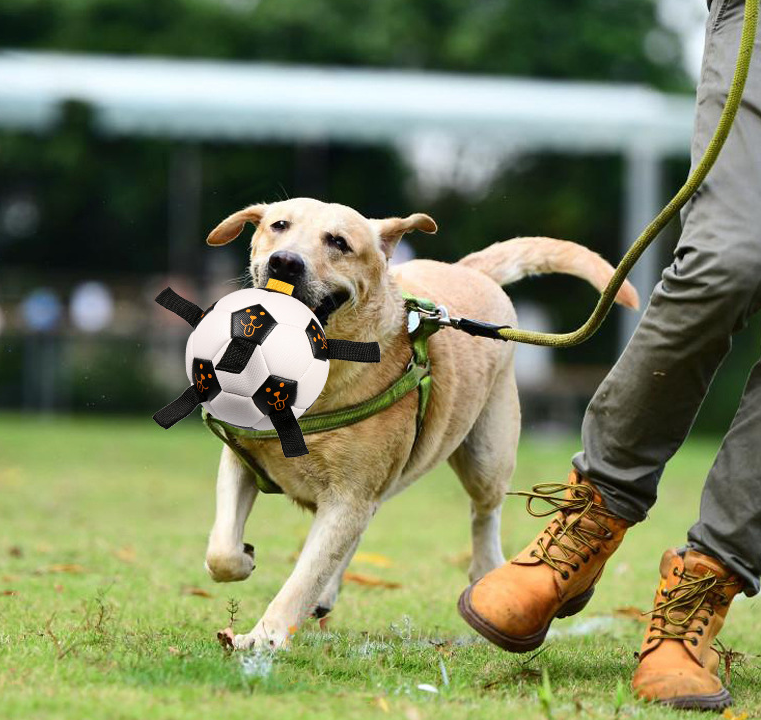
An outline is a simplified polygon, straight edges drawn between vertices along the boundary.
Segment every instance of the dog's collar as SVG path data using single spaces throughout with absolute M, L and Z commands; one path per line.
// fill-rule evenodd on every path
M 420 432 L 431 392 L 431 375 L 428 348 L 428 338 L 442 326 L 433 319 L 437 308 L 436 304 L 426 299 L 404 294 L 405 305 L 408 316 L 408 327 L 412 348 L 412 357 L 403 375 L 388 388 L 379 394 L 351 407 L 329 412 L 301 417 L 298 421 L 303 435 L 320 432 L 325 432 L 354 424 L 385 410 L 413 390 L 418 389 L 418 401 L 416 439 Z M 204 409 L 201 415 L 207 427 L 233 451 L 254 477 L 259 490 L 264 493 L 284 493 L 279 485 L 269 477 L 248 451 L 238 442 L 238 438 L 261 439 L 278 438 L 275 430 L 247 430 L 226 423 L 212 416 Z M 335 306 L 339 306 L 348 299 L 348 295 Z

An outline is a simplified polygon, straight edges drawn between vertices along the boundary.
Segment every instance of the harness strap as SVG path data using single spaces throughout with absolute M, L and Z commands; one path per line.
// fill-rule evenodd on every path
M 169 287 L 167 287 L 156 296 L 155 302 L 174 313 L 187 322 L 191 327 L 195 328 L 205 313 L 200 307 L 180 296 Z
M 296 457 L 308 454 L 308 452 L 301 429 L 294 415 L 290 406 L 286 406 L 285 409 L 271 413 L 269 417 L 279 437 L 282 449 L 285 457 Z
M 328 351 L 328 359 L 346 360 L 355 362 L 374 363 L 380 363 L 380 350 L 377 342 L 360 342 L 342 339 L 327 339 Z
M 195 386 L 190 386 L 176 399 L 155 413 L 152 417 L 157 423 L 166 430 L 180 420 L 186 417 L 202 402 L 203 398 L 201 394 Z
M 436 304 L 430 301 L 405 294 L 405 304 L 408 314 L 408 327 L 412 341 L 412 357 L 404 374 L 383 392 L 354 406 L 334 411 L 301 417 L 297 422 L 304 435 L 333 430 L 359 422 L 391 406 L 417 388 L 419 397 L 416 421 L 416 440 L 422 427 L 431 392 L 431 369 L 427 345 L 429 337 L 441 327 L 425 315 L 436 310 Z M 266 494 L 283 494 L 282 488 L 273 481 L 247 450 L 240 445 L 237 438 L 247 438 L 259 440 L 273 439 L 279 436 L 276 430 L 247 430 L 223 422 L 202 409 L 202 418 L 207 427 L 234 452 L 241 462 L 253 476 L 259 490 Z

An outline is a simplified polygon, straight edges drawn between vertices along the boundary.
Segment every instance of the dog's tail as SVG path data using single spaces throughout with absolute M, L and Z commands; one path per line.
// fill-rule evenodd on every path
M 576 243 L 544 237 L 522 237 L 496 243 L 482 250 L 469 254 L 460 260 L 459 264 L 482 272 L 502 286 L 506 286 L 527 276 L 551 273 L 569 274 L 586 280 L 599 291 L 603 290 L 612 276 L 613 268 L 596 253 Z M 634 287 L 627 280 L 617 294 L 616 301 L 627 308 L 635 309 L 639 308 L 639 297 Z

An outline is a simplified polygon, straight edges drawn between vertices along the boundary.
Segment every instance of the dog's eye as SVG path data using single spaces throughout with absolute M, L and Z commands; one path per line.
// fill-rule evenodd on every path
M 270 228 L 275 231 L 279 232 L 287 230 L 290 226 L 290 222 L 284 220 L 280 220 L 271 224 Z
M 334 235 L 330 233 L 325 233 L 325 240 L 327 244 L 338 249 L 345 254 L 352 251 L 348 244 L 346 240 L 342 236 L 338 235 Z

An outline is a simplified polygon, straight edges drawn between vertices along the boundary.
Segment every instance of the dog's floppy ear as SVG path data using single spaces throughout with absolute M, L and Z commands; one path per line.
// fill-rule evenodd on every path
M 426 214 L 416 213 L 404 218 L 393 217 L 382 219 L 369 220 L 379 235 L 383 251 L 387 258 L 391 258 L 398 242 L 404 234 L 413 230 L 420 230 L 427 233 L 437 233 L 437 226 L 434 220 Z
M 260 221 L 267 209 L 267 204 L 256 204 L 247 207 L 229 216 L 213 229 L 207 238 L 207 244 L 214 246 L 227 244 L 236 238 L 242 231 L 246 222 L 250 222 L 256 224 Z

